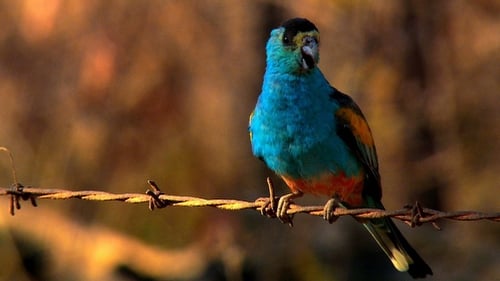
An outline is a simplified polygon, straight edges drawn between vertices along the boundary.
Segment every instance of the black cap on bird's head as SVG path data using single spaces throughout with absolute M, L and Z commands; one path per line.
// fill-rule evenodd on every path
M 300 50 L 300 54 L 297 52 L 298 60 L 301 72 L 313 69 L 319 61 L 319 32 L 317 27 L 310 21 L 304 18 L 293 18 L 282 23 L 280 27 L 281 27 L 283 31 L 281 39 L 282 45 L 293 50 Z
M 293 18 L 286 21 L 281 24 L 281 27 L 285 28 L 285 35 L 289 37 L 289 38 L 293 38 L 298 32 L 304 32 L 315 31 L 320 32 L 317 28 L 313 23 L 308 20 L 304 18 Z

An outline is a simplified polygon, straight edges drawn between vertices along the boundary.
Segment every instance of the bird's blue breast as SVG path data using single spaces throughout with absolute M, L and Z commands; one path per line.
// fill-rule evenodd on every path
M 336 133 L 337 122 L 335 118 L 335 113 L 339 108 L 339 104 L 329 96 L 334 90 L 328 83 L 317 67 L 309 73 L 303 74 L 281 74 L 268 65 L 264 79 L 262 91 L 251 119 L 249 129 L 251 134 L 252 148 L 254 155 L 263 159 L 268 166 L 278 174 L 295 178 L 312 178 L 328 172 L 336 173 L 343 173 L 347 176 L 360 175 L 361 165 L 343 141 Z

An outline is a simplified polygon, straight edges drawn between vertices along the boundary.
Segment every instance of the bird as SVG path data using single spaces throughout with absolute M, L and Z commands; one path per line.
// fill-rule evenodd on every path
M 266 65 L 261 92 L 250 118 L 248 127 L 253 155 L 264 162 L 273 172 L 279 176 L 290 189 L 291 193 L 281 196 L 277 205 L 276 216 L 285 222 L 290 220 L 286 213 L 286 209 L 292 200 L 307 194 L 328 196 L 324 217 L 329 221 L 332 217 L 331 210 L 337 207 L 348 208 L 373 208 L 384 209 L 381 199 L 382 191 L 377 154 L 371 130 L 360 108 L 351 97 L 331 86 L 318 66 L 320 37 L 319 29 L 310 21 L 304 18 L 291 18 L 272 30 L 266 45 Z M 414 278 L 423 278 L 434 273 L 431 269 L 404 237 L 391 219 L 387 217 L 360 221 L 389 258 L 393 265 L 398 271 L 407 272 Z

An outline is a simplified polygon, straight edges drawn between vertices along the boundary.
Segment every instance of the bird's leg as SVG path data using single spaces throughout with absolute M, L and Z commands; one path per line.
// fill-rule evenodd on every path
M 289 206 L 293 199 L 299 198 L 303 196 L 303 193 L 299 191 L 296 191 L 291 193 L 281 196 L 278 201 L 278 205 L 276 210 L 276 214 L 282 223 L 285 223 L 292 227 L 293 225 L 293 215 L 291 215 L 287 214 L 287 209 L 288 211 Z
M 338 198 L 334 197 L 330 199 L 329 199 L 325 205 L 324 208 L 324 212 L 323 217 L 327 222 L 331 223 L 335 222 L 338 218 L 338 216 L 335 216 L 334 213 L 335 209 L 342 206 L 340 201 Z

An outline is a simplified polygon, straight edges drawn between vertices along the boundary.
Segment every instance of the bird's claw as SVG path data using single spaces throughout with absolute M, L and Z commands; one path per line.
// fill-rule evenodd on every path
M 291 193 L 278 198 L 276 197 L 272 199 L 267 197 L 258 198 L 255 202 L 261 202 L 260 213 L 264 216 L 271 218 L 277 218 L 283 223 L 293 226 L 293 215 L 289 215 L 287 212 L 292 201 L 290 200 L 299 196 L 295 193 Z
M 293 227 L 293 213 L 292 215 L 288 214 L 289 207 L 292 202 L 293 199 L 300 197 L 303 195 L 300 191 L 295 193 L 291 193 L 281 196 L 278 201 L 278 205 L 276 211 L 276 215 L 281 222 L 287 224 L 291 227 Z
M 261 201 L 264 202 L 260 208 L 261 214 L 267 217 L 272 218 L 277 218 L 283 223 L 293 226 L 293 215 L 288 214 L 287 212 L 293 199 L 303 196 L 302 192 L 298 192 L 287 194 L 282 196 L 277 199 L 274 194 L 274 186 L 272 180 L 268 176 L 267 183 L 269 191 L 269 197 L 265 198 L 260 198 L 255 201 L 257 202 Z
M 335 209 L 338 207 L 340 207 L 340 201 L 336 198 L 330 198 L 324 206 L 324 212 L 323 217 L 327 222 L 331 224 L 331 223 L 335 222 L 338 218 L 339 217 L 334 214 L 335 213 Z
M 282 223 L 287 224 L 291 227 L 293 227 L 293 215 L 286 214 L 290 204 L 290 200 L 289 195 L 293 195 L 293 193 L 282 196 L 282 197 L 279 198 L 278 205 L 276 212 L 278 218 Z

